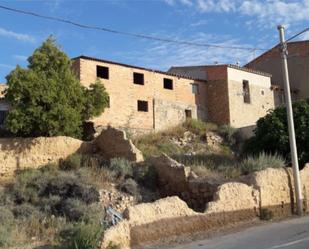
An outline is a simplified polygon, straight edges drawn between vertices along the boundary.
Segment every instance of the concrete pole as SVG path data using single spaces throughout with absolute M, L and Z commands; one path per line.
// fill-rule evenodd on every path
M 299 170 L 297 150 L 294 126 L 293 113 L 291 97 L 289 78 L 288 72 L 287 55 L 287 44 L 285 41 L 284 27 L 281 25 L 279 25 L 278 28 L 280 39 L 281 48 L 282 66 L 284 86 L 287 114 L 288 121 L 289 137 L 290 146 L 292 163 L 294 180 L 294 185 L 296 198 L 297 210 L 297 214 L 301 216 L 303 214 L 303 210 L 302 206 L 303 202 L 300 179 Z

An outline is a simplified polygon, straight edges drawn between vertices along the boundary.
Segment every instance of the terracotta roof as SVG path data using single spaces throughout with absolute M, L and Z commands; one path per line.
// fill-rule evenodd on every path
M 0 84 L 0 98 L 3 98 L 4 96 L 4 95 L 3 91 L 8 88 L 7 84 Z
M 182 78 L 194 80 L 206 82 L 205 80 L 191 77 L 177 74 L 165 72 L 165 71 L 156 70 L 142 67 L 126 64 L 121 63 L 107 60 L 96 58 L 82 55 L 74 58 L 72 58 L 72 60 L 81 59 L 96 61 L 105 63 L 117 65 L 125 67 L 138 69 L 156 73 L 163 74 L 169 76 L 177 77 Z

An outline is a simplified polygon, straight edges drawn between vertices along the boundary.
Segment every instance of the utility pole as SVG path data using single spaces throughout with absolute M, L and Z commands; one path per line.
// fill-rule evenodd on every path
M 302 203 L 303 201 L 302 195 L 300 178 L 299 171 L 298 159 L 295 134 L 294 126 L 293 113 L 291 97 L 289 78 L 288 72 L 287 55 L 288 53 L 287 48 L 287 44 L 285 40 L 284 26 L 280 25 L 276 28 L 278 28 L 280 38 L 281 50 L 282 66 L 284 86 L 287 114 L 288 123 L 289 137 L 290 146 L 292 163 L 294 180 L 294 185 L 296 198 L 297 210 L 297 214 L 301 216 L 303 213 Z

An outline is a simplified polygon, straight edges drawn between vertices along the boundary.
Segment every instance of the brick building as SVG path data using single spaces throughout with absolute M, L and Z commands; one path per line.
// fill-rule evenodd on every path
M 289 75 L 292 94 L 292 99 L 295 100 L 300 99 L 309 98 L 309 40 L 305 41 L 301 41 L 291 42 L 287 43 L 288 53 L 289 51 L 288 57 Z M 281 57 L 279 47 L 274 47 L 256 58 L 244 66 L 256 70 L 260 70 L 272 74 L 272 86 L 275 92 L 275 102 L 276 106 L 280 105 L 284 103 L 284 98 L 283 83 L 281 63 Z
M 87 86 L 95 82 L 97 78 L 103 83 L 109 95 L 109 107 L 105 109 L 104 113 L 92 120 L 96 127 L 110 125 L 115 127 L 126 128 L 140 132 L 145 132 L 155 130 L 159 130 L 176 125 L 186 120 L 186 118 L 197 118 L 202 120 L 206 120 L 206 106 L 205 99 L 197 97 L 205 95 L 206 87 L 206 81 L 193 77 L 183 77 L 175 74 L 143 68 L 104 60 L 83 56 L 81 56 L 73 59 L 73 68 L 76 71 L 82 85 Z
M 274 95 L 271 86 L 271 75 L 269 74 L 233 65 L 214 65 L 210 66 L 172 67 L 168 72 L 181 74 L 192 77 L 198 77 L 207 81 L 206 88 L 206 94 L 199 97 L 206 98 L 206 107 L 208 115 L 208 120 L 221 124 L 229 124 L 234 127 L 241 128 L 254 126 L 258 119 L 266 115 L 267 111 L 274 108 Z
M 95 127 L 111 125 L 117 127 L 128 128 L 144 132 L 164 129 L 178 124 L 190 117 L 222 124 L 229 124 L 237 128 L 253 126 L 259 118 L 265 116 L 268 110 L 274 108 L 274 98 L 271 86 L 271 75 L 264 73 L 231 65 L 198 66 L 194 67 L 173 67 L 167 72 L 158 71 L 119 63 L 84 56 L 80 56 L 73 59 L 73 66 L 82 84 L 87 87 L 98 78 L 104 85 L 110 97 L 110 104 L 103 114 L 92 120 Z

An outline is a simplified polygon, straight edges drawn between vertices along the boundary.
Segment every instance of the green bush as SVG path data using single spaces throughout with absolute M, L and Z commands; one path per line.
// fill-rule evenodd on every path
M 139 196 L 140 192 L 139 191 L 139 187 L 138 185 L 133 179 L 129 178 L 130 179 L 126 179 L 120 186 L 121 191 L 125 192 L 133 196 Z
M 285 162 L 283 158 L 281 156 L 277 155 L 271 155 L 263 152 L 256 156 L 250 156 L 243 160 L 240 165 L 241 170 L 243 174 L 248 174 L 253 172 L 262 170 L 270 167 L 275 168 L 285 167 Z
M 255 135 L 247 141 L 244 147 L 244 154 L 258 154 L 263 151 L 267 153 L 275 154 L 279 154 L 289 162 L 291 161 L 288 131 L 286 108 L 283 106 L 271 111 L 264 117 L 257 121 L 257 126 L 255 130 Z M 293 103 L 293 107 L 295 128 L 296 139 L 299 161 L 301 169 L 305 163 L 309 161 L 309 99 L 298 101 Z
M 74 154 L 72 155 L 71 155 L 60 163 L 60 169 L 65 170 L 76 170 L 82 167 L 82 155 L 78 154 Z
M 128 160 L 124 158 L 112 158 L 110 162 L 109 168 L 112 172 L 115 175 L 113 176 L 118 178 L 122 177 L 132 177 L 133 175 L 133 168 L 132 163 Z
M 27 203 L 23 203 L 23 204 L 15 206 L 12 211 L 13 211 L 14 216 L 17 218 L 25 218 L 30 217 L 33 213 L 37 211 L 37 210 L 34 206 Z
M 219 127 L 218 132 L 224 139 L 225 143 L 230 146 L 235 146 L 237 142 L 237 129 L 229 125 L 223 125 Z
M 205 133 L 208 128 L 207 123 L 204 122 L 200 120 L 196 119 L 187 119 L 183 125 L 186 129 L 196 134 L 203 135 L 201 134 Z
M 158 176 L 157 172 L 153 166 L 151 165 L 146 165 L 138 166 L 134 167 L 134 179 L 140 184 L 149 189 L 154 191 L 157 189 L 158 185 Z
M 75 228 L 72 236 L 70 239 L 69 245 L 68 245 L 67 249 L 99 249 L 100 247 L 101 240 L 104 229 L 103 228 L 100 224 L 81 224 L 76 228 Z
M 273 217 L 273 212 L 270 210 L 266 208 L 262 208 L 260 211 L 260 219 L 263 220 L 271 220 Z
M 12 243 L 11 238 L 11 233 L 14 223 L 15 222 L 13 213 L 7 208 L 5 207 L 0 206 L 0 247 L 6 246 L 11 244 Z
M 121 249 L 120 245 L 117 245 L 111 242 L 106 249 Z

